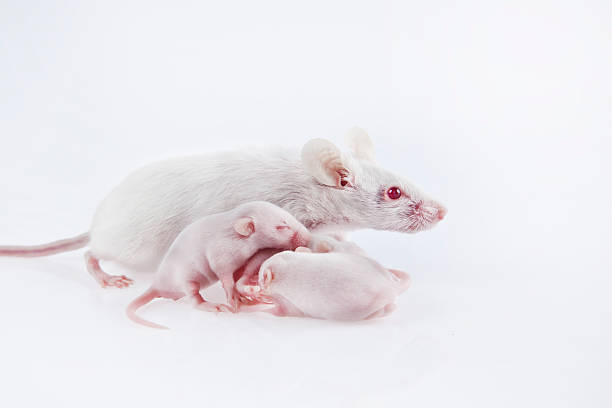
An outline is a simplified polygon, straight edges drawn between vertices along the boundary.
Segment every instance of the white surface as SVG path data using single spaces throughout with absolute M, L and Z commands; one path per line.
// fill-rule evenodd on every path
M 123 316 L 124 306 L 148 284 L 151 275 L 134 275 L 138 285 L 128 290 L 103 290 L 86 274 L 80 251 L 38 260 L 1 259 L 0 406 L 195 406 L 325 406 L 608 407 L 612 405 L 610 214 L 610 154 L 612 82 L 612 12 L 609 2 L 514 1 L 502 2 L 319 2 L 184 2 L 5 2 L 0 2 L 0 242 L 10 244 L 39 243 L 84 232 L 99 200 L 129 171 L 156 158 L 262 143 L 301 144 L 311 137 L 329 137 L 340 143 L 343 133 L 355 123 L 367 129 L 375 140 L 379 159 L 448 205 L 449 217 L 432 231 L 412 236 L 363 230 L 351 236 L 377 260 L 412 273 L 414 286 L 399 299 L 397 311 L 387 319 L 351 324 L 258 315 L 212 315 L 191 310 L 187 305 L 158 300 L 142 314 L 173 329 L 164 333 L 135 326 Z

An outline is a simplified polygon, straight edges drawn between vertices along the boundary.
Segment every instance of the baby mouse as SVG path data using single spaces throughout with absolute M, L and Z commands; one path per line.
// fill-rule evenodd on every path
M 310 232 L 289 213 L 274 205 L 266 202 L 250 202 L 239 206 L 232 210 L 208 216 L 192 223 L 180 232 L 164 256 L 156 273 L 153 284 L 147 291 L 130 303 L 126 312 L 129 318 L 138 323 L 157 328 L 166 328 L 136 316 L 136 310 L 155 298 L 162 297 L 176 300 L 188 296 L 200 309 L 216 311 L 223 310 L 236 311 L 237 303 L 234 293 L 234 284 L 233 273 L 256 252 L 263 248 L 294 249 L 299 246 L 308 244 Z M 219 279 L 226 293 L 228 306 L 206 302 L 198 292 L 214 283 Z
M 360 255 L 340 252 L 318 253 L 309 253 L 309 249 L 294 252 L 290 251 L 280 252 L 264 262 L 258 273 L 259 290 L 255 296 L 258 301 L 273 304 L 273 308 L 264 310 L 279 316 L 306 316 L 315 318 L 337 320 L 359 320 L 385 316 L 395 309 L 394 299 L 410 285 L 410 278 L 403 272 L 385 268 L 372 259 Z

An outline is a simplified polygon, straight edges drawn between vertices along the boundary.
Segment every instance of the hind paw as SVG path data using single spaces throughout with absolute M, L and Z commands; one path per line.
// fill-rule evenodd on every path
M 103 288 L 111 287 L 124 288 L 129 286 L 133 284 L 133 280 L 124 275 L 118 276 L 109 275 L 102 278 L 100 282 Z
M 196 306 L 197 309 L 212 312 L 235 312 L 231 307 L 223 304 L 220 304 L 208 302 L 204 301 L 206 302 L 201 303 Z
M 261 290 L 260 286 L 256 285 L 248 285 L 244 286 L 242 294 L 249 297 L 255 297 Z
M 84 255 L 88 271 L 100 285 L 104 288 L 111 287 L 124 288 L 132 284 L 133 280 L 123 275 L 119 276 L 110 275 L 102 270 L 99 263 L 99 259 L 95 257 L 88 251 Z

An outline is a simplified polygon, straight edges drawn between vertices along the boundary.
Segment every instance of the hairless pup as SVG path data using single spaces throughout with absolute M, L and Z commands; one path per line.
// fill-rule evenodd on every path
M 309 253 L 309 249 L 280 252 L 265 261 L 259 271 L 258 277 L 259 289 L 255 295 L 257 301 L 274 304 L 272 308 L 263 310 L 279 316 L 305 316 L 324 319 L 341 320 L 359 320 L 385 316 L 395 309 L 394 299 L 410 285 L 409 276 L 403 272 L 385 268 L 372 259 L 356 254 L 336 252 L 322 253 Z
M 37 246 L 0 246 L 0 256 L 45 256 L 89 246 L 85 256 L 88 271 L 103 286 L 125 287 L 133 282 L 125 276 L 111 276 L 101 269 L 100 260 L 113 261 L 135 270 L 155 270 L 172 242 L 187 225 L 205 216 L 229 210 L 242 203 L 261 200 L 270 202 L 285 209 L 311 230 L 322 232 L 367 228 L 414 233 L 431 228 L 444 218 L 447 209 L 422 192 L 407 179 L 391 173 L 376 163 L 372 141 L 363 130 L 354 127 L 346 137 L 351 153 L 343 152 L 330 141 L 318 138 L 310 140 L 300 150 L 242 150 L 178 158 L 151 164 L 132 173 L 103 200 L 96 211 L 89 231 L 76 237 Z
M 236 311 L 237 303 L 234 290 L 234 272 L 259 250 L 263 248 L 292 249 L 308 244 L 310 232 L 286 211 L 267 202 L 251 202 L 226 212 L 207 216 L 187 226 L 176 238 L 163 258 L 151 287 L 128 306 L 126 313 L 134 321 L 154 328 L 166 328 L 136 316 L 136 310 L 159 296 L 176 300 L 188 296 L 197 307 L 204 310 L 221 311 L 219 310 Z M 213 284 L 219 279 L 226 293 L 228 306 L 206 302 L 200 294 L 200 290 Z

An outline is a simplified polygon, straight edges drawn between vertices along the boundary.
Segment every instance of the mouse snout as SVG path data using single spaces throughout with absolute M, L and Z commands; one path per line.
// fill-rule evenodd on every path
M 434 201 L 419 201 L 410 203 L 404 215 L 406 220 L 405 227 L 402 231 L 412 233 L 429 229 L 436 225 L 440 221 L 445 218 L 447 211 L 446 207 Z
M 447 209 L 443 206 L 439 205 L 438 207 L 437 205 L 437 216 L 438 220 L 443 220 L 447 213 Z
M 291 240 L 291 244 L 292 248 L 291 249 L 295 250 L 296 248 L 306 246 L 309 244 L 310 238 L 310 234 L 307 230 L 304 232 L 297 231 L 292 235 Z

